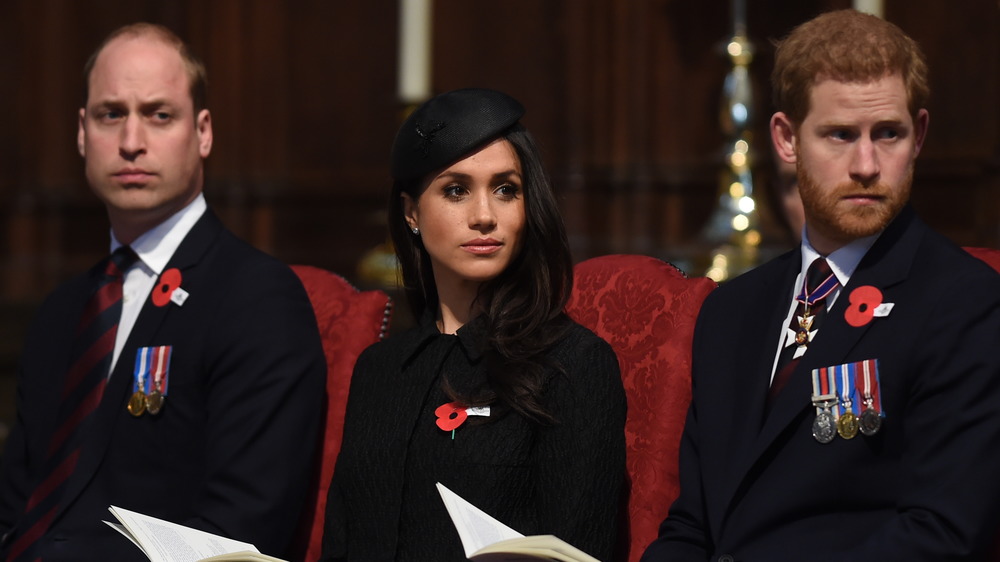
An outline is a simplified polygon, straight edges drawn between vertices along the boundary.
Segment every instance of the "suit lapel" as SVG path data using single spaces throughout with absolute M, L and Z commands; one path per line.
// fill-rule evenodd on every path
M 115 423 L 127 416 L 126 408 L 132 389 L 134 363 L 138 347 L 149 346 L 174 308 L 172 303 L 161 307 L 155 306 L 148 295 L 119 357 L 95 415 L 95 420 L 61 505 L 60 513 L 64 513 L 66 509 L 86 487 L 95 474 L 105 456 L 113 435 Z M 210 210 L 206 210 L 184 239 L 164 269 L 177 268 L 182 272 L 182 282 L 193 271 L 224 228 L 222 224 Z
M 38 371 L 54 373 L 47 392 L 57 392 L 65 387 L 68 374 L 73 367 L 76 342 L 76 327 L 83 315 L 86 305 L 92 296 L 102 274 L 100 262 L 80 277 L 70 282 L 74 284 L 66 296 L 53 308 L 59 311 L 59 315 L 45 318 L 44 325 L 59 325 L 47 330 L 48 338 L 43 349 L 59 355 L 42 364 Z M 33 419 L 25 424 L 39 427 L 37 434 L 45 439 L 27 439 L 25 443 L 30 452 L 28 456 L 32 465 L 44 466 L 43 462 L 48 457 L 52 437 L 55 433 L 60 421 L 56 409 L 39 416 L 36 412 L 22 414 Z M 40 480 L 46 476 L 40 469 L 33 477 Z M 40 482 L 33 482 L 33 486 L 37 486 Z
M 752 306 L 756 309 L 752 313 L 751 318 L 762 318 L 765 323 L 752 330 L 753 336 L 744 345 L 748 359 L 745 363 L 749 368 L 748 376 L 738 377 L 737 388 L 738 396 L 746 400 L 749 405 L 745 418 L 737 421 L 736 425 L 745 438 L 742 443 L 750 444 L 757 438 L 764 415 L 765 398 L 769 387 L 778 343 L 777 337 L 783 331 L 793 292 L 793 286 L 799 271 L 801 260 L 801 252 L 794 252 L 783 267 L 780 276 L 766 279 L 763 287 Z
M 800 269 L 801 251 L 793 251 L 778 259 L 785 260 L 775 270 L 775 274 L 765 277 L 759 290 L 755 291 L 754 300 L 745 304 L 752 309 L 746 317 L 761 320 L 745 330 L 748 338 L 739 342 L 740 356 L 745 358 L 737 363 L 748 366 L 745 373 L 731 378 L 734 382 L 731 396 L 743 404 L 736 404 L 731 408 L 733 415 L 727 432 L 735 437 L 729 441 L 730 452 L 736 461 L 732 464 L 724 484 L 730 487 L 721 497 L 732 498 L 755 458 L 760 429 L 763 422 L 765 402 L 778 343 L 776 338 L 783 328 L 791 301 L 794 283 Z

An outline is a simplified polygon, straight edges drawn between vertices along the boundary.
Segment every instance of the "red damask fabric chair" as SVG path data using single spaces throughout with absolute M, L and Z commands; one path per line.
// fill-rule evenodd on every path
M 989 248 L 985 247 L 963 247 L 967 252 L 985 262 L 999 272 L 1000 272 L 1000 249 Z
M 967 252 L 985 262 L 1000 273 L 1000 249 L 981 247 L 963 247 Z M 992 555 L 990 558 L 993 562 L 1000 562 L 1000 532 L 998 532 L 994 539 L 994 545 Z
M 295 265 L 291 267 L 302 281 L 315 312 L 328 366 L 325 426 L 322 435 L 322 449 L 318 469 L 318 478 L 300 526 L 300 535 L 297 539 L 297 560 L 316 561 L 320 556 L 327 492 L 341 443 L 345 411 L 350 382 L 355 362 L 362 351 L 385 336 L 389 324 L 392 301 L 383 291 L 360 291 L 339 275 L 313 266 Z
M 576 265 L 574 287 L 566 312 L 575 320 L 606 340 L 617 353 L 628 402 L 628 415 L 626 425 L 627 469 L 629 484 L 627 527 L 623 527 L 621 560 L 637 561 L 647 545 L 656 538 L 659 526 L 678 493 L 678 448 L 690 398 L 691 346 L 695 321 L 702 302 L 717 285 L 709 278 L 688 278 L 672 264 L 650 257 L 638 255 L 607 255 L 586 260 Z

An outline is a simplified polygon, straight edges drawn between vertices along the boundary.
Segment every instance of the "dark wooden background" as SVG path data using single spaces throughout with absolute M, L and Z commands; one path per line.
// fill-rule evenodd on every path
M 13 413 L 13 376 L 24 330 L 41 299 L 60 281 L 87 268 L 106 252 L 108 231 L 103 209 L 86 187 L 75 144 L 76 114 L 82 97 L 82 63 L 102 37 L 121 24 L 142 20 L 164 23 L 189 41 L 207 62 L 216 142 L 207 167 L 207 199 L 233 230 L 257 246 L 288 262 L 318 265 L 340 273 L 362 287 L 370 284 L 356 273 L 362 257 L 386 238 L 382 210 L 388 186 L 387 154 L 403 109 L 396 98 L 397 0 L 0 0 L 0 333 L 0 439 Z M 731 34 L 730 0 L 508 0 L 501 2 L 434 0 L 433 90 L 473 86 L 494 87 L 516 96 L 529 108 L 525 121 L 539 139 L 563 205 L 576 259 L 614 252 L 644 253 L 660 257 L 689 256 L 717 199 L 724 140 L 719 124 L 722 79 L 730 68 L 721 47 Z M 930 223 L 960 244 L 1000 246 L 1000 5 L 996 0 L 886 0 L 886 16 L 922 43 L 931 64 L 933 90 L 930 135 L 918 165 L 914 203 Z M 754 169 L 767 248 L 786 247 L 790 241 L 762 191 L 772 176 L 766 126 L 770 111 L 767 77 L 774 57 L 770 40 L 784 35 L 794 25 L 826 9 L 850 7 L 850 0 L 747 0 L 748 34 L 757 52 L 750 69 L 755 82 Z

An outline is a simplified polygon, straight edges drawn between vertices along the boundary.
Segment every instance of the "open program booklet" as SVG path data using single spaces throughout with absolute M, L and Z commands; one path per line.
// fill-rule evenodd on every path
M 550 560 L 565 562 L 600 562 L 593 557 L 552 535 L 524 536 L 503 524 L 462 498 L 440 483 L 436 483 L 438 490 L 450 516 L 459 534 L 467 558 L 475 562 L 504 562 Z
M 109 510 L 121 524 L 105 521 L 108 525 L 117 530 L 136 545 L 147 557 L 151 562 L 284 562 L 283 560 L 262 554 L 251 544 L 230 539 L 114 506 L 110 506 Z

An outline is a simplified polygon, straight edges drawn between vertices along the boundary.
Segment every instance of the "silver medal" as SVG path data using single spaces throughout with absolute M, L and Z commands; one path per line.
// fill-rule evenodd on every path
M 830 410 L 826 408 L 818 411 L 812 427 L 812 433 L 814 437 L 818 442 L 826 444 L 831 442 L 837 434 L 837 425 Z
M 874 408 L 866 408 L 861 414 L 859 418 L 859 430 L 866 436 L 874 436 L 879 430 L 882 423 L 882 418 Z

